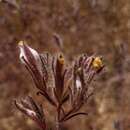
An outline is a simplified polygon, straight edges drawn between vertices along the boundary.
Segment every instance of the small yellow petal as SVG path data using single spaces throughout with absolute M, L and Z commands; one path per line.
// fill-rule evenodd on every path
M 94 68 L 101 69 L 99 68 L 103 67 L 103 65 L 102 61 L 100 57 L 95 57 L 92 63 L 92 65 Z

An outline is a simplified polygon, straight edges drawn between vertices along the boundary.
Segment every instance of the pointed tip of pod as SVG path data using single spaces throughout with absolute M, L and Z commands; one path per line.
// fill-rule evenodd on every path
M 19 44 L 17 45 L 22 46 L 26 44 L 26 41 L 22 40 L 17 43 Z
M 63 65 L 65 61 L 63 55 L 61 53 L 58 58 L 58 59 L 61 65 L 62 64 Z
M 19 45 L 21 46 L 24 45 L 24 41 L 19 41 L 18 44 Z

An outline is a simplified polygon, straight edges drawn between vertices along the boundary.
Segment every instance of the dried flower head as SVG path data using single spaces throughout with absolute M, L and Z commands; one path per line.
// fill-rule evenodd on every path
M 49 103 L 55 107 L 57 112 L 57 115 L 56 122 L 61 123 L 70 119 L 75 116 L 80 115 L 87 115 L 87 113 L 85 112 L 80 112 L 80 109 L 87 101 L 93 94 L 93 91 L 89 91 L 91 90 L 91 86 L 90 84 L 96 75 L 102 70 L 104 66 L 101 58 L 99 57 L 84 55 L 82 55 L 74 61 L 72 65 L 69 66 L 69 67 L 65 65 L 65 60 L 62 54 L 60 54 L 56 56 L 52 56 L 48 53 L 40 54 L 35 50 L 29 47 L 25 42 L 21 41 L 20 43 L 19 41 L 20 55 L 20 59 L 27 69 L 31 75 L 38 90 L 37 94 L 39 94 L 45 97 Z M 46 129 L 45 124 L 44 115 L 41 107 L 37 106 L 36 104 L 30 96 L 27 101 L 23 100 L 20 102 L 15 101 L 15 104 L 19 110 L 20 110 L 38 123 L 38 124 L 42 129 Z M 64 106 L 65 102 L 70 102 L 69 109 L 68 111 L 65 111 Z M 43 126 L 41 125 L 43 122 Z

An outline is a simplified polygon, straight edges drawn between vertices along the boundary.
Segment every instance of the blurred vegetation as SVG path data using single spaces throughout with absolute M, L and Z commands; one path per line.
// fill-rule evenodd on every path
M 31 91 L 31 93 L 35 98 L 36 96 L 31 78 L 24 68 L 20 63 L 17 45 L 18 41 L 25 40 L 30 44 L 30 46 L 38 50 L 39 52 L 48 51 L 55 54 L 61 51 L 63 52 L 67 60 L 70 61 L 78 55 L 82 53 L 93 54 L 98 54 L 103 56 L 105 60 L 106 68 L 105 72 L 102 74 L 102 78 L 96 80 L 93 85 L 99 86 L 94 97 L 84 109 L 89 113 L 88 118 L 80 118 L 78 117 L 65 125 L 65 129 L 72 130 L 70 129 L 79 130 L 130 130 L 130 89 L 130 54 L 130 16 L 129 12 L 130 8 L 129 0 L 1 0 L 0 3 L 0 93 L 0 130 L 26 130 L 30 129 L 35 130 L 39 130 L 33 123 L 15 109 L 12 104 L 12 100 L 17 97 L 22 97 Z M 49 109 L 45 112 L 50 116 L 50 126 L 53 125 L 51 116 L 53 112 L 48 104 L 43 105 Z M 61 47 L 58 45 L 54 36 L 56 34 L 61 37 L 62 43 Z M 39 96 L 38 101 L 42 100 Z

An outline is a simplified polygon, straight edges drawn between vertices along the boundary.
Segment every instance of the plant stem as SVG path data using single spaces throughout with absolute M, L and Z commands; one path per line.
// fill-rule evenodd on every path
M 60 124 L 57 120 L 56 125 L 56 130 L 60 130 Z
M 60 115 L 61 110 L 61 106 L 59 104 L 57 108 L 56 123 L 56 130 L 60 130 L 61 128 Z

